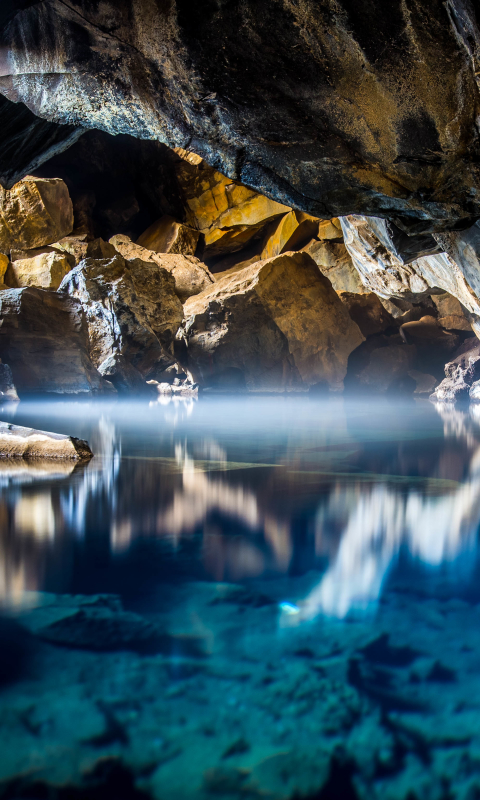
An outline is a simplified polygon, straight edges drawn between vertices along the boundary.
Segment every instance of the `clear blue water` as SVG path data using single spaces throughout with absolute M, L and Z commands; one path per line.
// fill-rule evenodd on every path
M 480 576 L 477 541 L 480 518 L 480 414 L 475 407 L 457 411 L 425 402 L 396 404 L 365 399 L 361 402 L 277 397 L 214 398 L 172 402 L 90 402 L 22 403 L 15 409 L 3 409 L 4 420 L 87 438 L 96 456 L 88 465 L 0 462 L 0 798 L 150 798 L 184 800 L 291 799 L 473 800 L 480 797 Z

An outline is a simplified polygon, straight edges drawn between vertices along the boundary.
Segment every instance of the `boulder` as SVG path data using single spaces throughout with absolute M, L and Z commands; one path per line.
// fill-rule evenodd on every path
M 146 262 L 153 262 L 173 275 L 175 282 L 175 291 L 181 302 L 185 302 L 188 297 L 198 294 L 207 288 L 214 282 L 214 278 L 206 265 L 193 256 L 185 256 L 177 254 L 170 254 L 156 253 L 132 242 L 129 237 L 122 235 L 116 235 L 110 239 L 110 244 L 128 261 L 138 258 Z
M 416 350 L 414 346 L 408 346 L 398 341 L 399 337 L 394 336 L 371 340 L 367 344 L 371 346 L 362 354 L 364 363 L 362 367 L 351 370 L 351 364 L 349 370 L 348 388 L 378 393 L 394 392 L 396 393 L 413 392 L 417 383 L 409 374 L 415 364 Z M 364 353 L 368 353 L 367 359 Z
M 194 256 L 196 250 L 200 234 L 197 230 L 176 221 L 172 217 L 165 215 L 148 228 L 139 238 L 137 243 L 145 249 L 159 253 L 166 253 L 188 255 Z
M 76 265 L 87 256 L 87 249 L 89 241 L 89 237 L 87 233 L 81 233 L 75 234 L 74 232 L 71 236 L 64 237 L 52 245 L 55 249 L 63 251 L 73 256 Z
M 342 390 L 349 355 L 363 340 L 363 336 L 327 280 L 318 270 L 312 259 L 306 253 L 288 253 L 258 263 L 220 279 L 210 288 L 187 301 L 184 308 L 186 321 L 184 330 L 189 368 L 196 382 L 209 386 L 245 387 L 250 390 L 304 390 L 321 383 L 336 391 Z
M 16 288 L 32 286 L 40 288 L 57 290 L 65 276 L 75 264 L 75 260 L 70 254 L 51 248 L 28 251 L 22 254 L 12 253 L 12 261 L 8 273 L 9 282 Z
M 353 264 L 352 259 L 343 242 L 333 241 L 329 239 L 314 239 L 301 249 L 311 256 L 321 271 L 330 281 L 337 292 L 343 291 L 357 294 L 368 293 L 369 289 L 364 286 L 359 273 Z M 340 232 L 331 225 L 337 234 Z
M 342 302 L 347 308 L 352 319 L 358 326 L 362 334 L 366 337 L 376 334 L 381 333 L 394 325 L 394 319 L 385 309 L 377 296 L 373 293 L 358 294 L 345 291 L 337 291 Z
M 173 362 L 173 344 L 176 333 L 183 319 L 182 305 L 176 295 L 174 277 L 153 261 L 145 262 L 137 258 L 127 262 L 118 252 L 113 259 L 85 259 L 63 281 L 59 291 L 78 299 L 84 306 L 90 338 L 90 355 L 96 368 L 107 369 L 104 362 L 112 356 L 121 355 L 124 360 L 118 361 L 118 382 L 123 381 L 121 364 L 127 362 L 140 374 L 143 380 L 152 379 Z M 108 369 L 113 365 L 108 361 Z
M 73 226 L 73 207 L 66 184 L 60 179 L 42 179 L 29 176 L 16 184 L 10 190 L 0 189 L 0 251 L 7 254 L 12 248 L 27 249 L 38 248 L 52 243 L 71 233 Z
M 467 317 L 464 309 L 460 302 L 454 297 L 447 293 L 436 295 L 432 295 L 432 300 L 437 309 L 438 315 L 438 324 L 445 329 L 457 331 L 472 331 L 471 325 Z
M 17 426 L 9 423 L 0 422 L 0 458 L 8 458 L 43 459 L 47 458 L 60 459 L 87 460 L 92 458 L 93 454 L 87 442 L 74 437 Z
M 415 381 L 414 395 L 429 396 L 438 384 L 438 380 L 432 375 L 416 370 L 410 370 L 407 375 Z
M 0 358 L 11 366 L 14 382 L 19 394 L 38 393 L 73 394 L 101 393 L 112 390 L 112 386 L 102 378 L 90 360 L 87 322 L 80 301 L 54 292 L 31 287 L 22 289 L 10 289 L 0 293 Z
M 5 288 L 9 288 L 5 281 L 7 270 L 9 266 L 9 258 L 4 254 L 0 252 L 0 291 Z
M 480 343 L 476 337 L 470 337 L 462 344 L 450 362 L 445 365 L 445 378 L 431 395 L 430 399 L 437 402 L 452 403 L 468 399 L 471 388 L 480 378 Z M 478 391 L 474 388 L 473 395 Z

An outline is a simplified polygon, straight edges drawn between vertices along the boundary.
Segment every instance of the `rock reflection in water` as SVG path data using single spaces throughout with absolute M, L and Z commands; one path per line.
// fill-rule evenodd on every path
M 321 581 L 288 620 L 293 623 L 322 614 L 344 616 L 353 608 L 363 608 L 379 598 L 385 579 L 403 549 L 420 562 L 437 567 L 474 548 L 480 516 L 480 422 L 475 408 L 466 413 L 427 405 L 416 419 L 414 409 L 406 410 L 405 429 L 394 429 L 389 411 L 365 428 L 372 414 L 358 417 L 340 402 L 316 415 L 316 407 L 311 405 L 305 418 L 292 416 L 290 409 L 257 419 L 251 410 L 240 420 L 230 414 L 219 420 L 214 407 L 201 413 L 200 404 L 177 402 L 147 410 L 139 421 L 125 410 L 89 411 L 77 432 L 89 440 L 96 456 L 86 467 L 17 463 L 0 466 L 1 567 L 0 572 L 0 598 L 15 602 L 27 590 L 70 591 L 71 575 L 80 547 L 85 574 L 101 552 L 111 566 L 136 554 L 141 542 L 149 565 L 164 563 L 166 553 L 189 553 L 182 574 L 222 581 L 236 581 L 315 570 L 324 572 Z M 411 433 L 407 427 L 415 422 L 417 430 Z M 428 430 L 421 430 L 425 418 Z

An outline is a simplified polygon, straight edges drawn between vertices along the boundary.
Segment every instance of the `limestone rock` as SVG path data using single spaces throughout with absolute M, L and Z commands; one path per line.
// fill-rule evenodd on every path
M 304 390 L 321 382 L 335 391 L 342 390 L 349 355 L 363 340 L 362 335 L 329 283 L 320 273 L 312 259 L 306 253 L 288 253 L 256 264 L 222 278 L 201 294 L 191 298 L 185 304 L 185 336 L 188 353 L 188 364 L 195 381 L 203 385 L 243 386 L 251 390 Z
M 414 395 L 426 396 L 430 395 L 433 391 L 438 383 L 437 379 L 432 375 L 416 370 L 410 370 L 408 374 L 415 382 L 416 385 L 414 391 Z
M 128 362 L 124 356 L 117 352 L 107 357 L 99 366 L 98 370 L 101 375 L 112 383 L 119 394 L 125 393 L 129 393 L 133 391 L 140 392 L 145 389 L 145 381 L 140 373 L 133 365 Z
M 332 240 L 338 242 L 343 242 L 343 234 L 340 220 L 337 218 L 333 218 L 330 220 L 320 220 L 317 236 L 318 240 L 327 241 Z
M 349 368 L 349 376 L 348 385 L 350 389 L 361 389 L 377 393 L 393 392 L 397 393 L 408 392 L 413 392 L 416 384 L 409 374 L 415 363 L 416 350 L 414 346 L 408 346 L 402 343 L 399 337 L 384 337 L 365 343 L 369 345 L 362 354 L 363 360 L 367 362 L 359 369 L 355 369 L 352 375 Z
M 62 283 L 60 290 L 81 301 L 85 309 L 90 337 L 90 352 L 93 363 L 99 368 L 111 356 L 119 354 L 145 379 L 155 378 L 156 374 L 174 361 L 172 350 L 175 336 L 183 318 L 182 306 L 175 293 L 175 283 L 172 275 L 153 261 L 147 262 L 136 259 L 127 262 L 120 254 L 111 259 L 86 259 L 70 273 Z
M 72 235 L 64 237 L 52 245 L 55 249 L 63 251 L 73 256 L 76 265 L 86 257 L 88 244 L 88 233 L 79 233 L 77 234 L 73 233 Z
M 73 258 L 67 253 L 50 248 L 43 250 L 32 250 L 30 258 L 28 252 L 21 254 L 26 257 L 12 259 L 8 275 L 13 279 L 15 288 L 32 286 L 40 288 L 56 290 L 75 263 Z
M 471 386 L 480 379 L 480 342 L 474 337 L 466 340 L 460 347 L 452 360 L 445 367 L 445 378 L 431 395 L 431 399 L 438 402 L 451 403 L 468 399 Z
M 0 362 L 0 401 L 6 400 L 7 401 L 18 401 L 18 395 L 15 387 L 11 370 L 8 364 L 4 364 Z
M 5 283 L 5 279 L 6 273 L 10 263 L 8 257 L 4 254 L 0 252 L 0 290 L 4 288 L 9 288 Z
M 146 230 L 138 239 L 138 244 L 146 249 L 159 253 L 166 253 L 188 255 L 194 255 L 196 250 L 200 234 L 197 230 L 176 221 L 172 217 L 165 215 Z
M 127 260 L 138 258 L 146 262 L 153 262 L 173 275 L 175 282 L 175 291 L 182 303 L 191 296 L 198 294 L 203 291 L 214 282 L 214 278 L 206 265 L 193 256 L 185 256 L 177 254 L 156 253 L 132 242 L 127 236 L 119 235 L 112 237 L 110 242 L 121 255 Z
M 47 458 L 83 460 L 92 458 L 93 454 L 87 442 L 77 438 L 18 426 L 0 421 L 0 458 L 8 458 L 43 459 Z
M 85 258 L 96 259 L 112 259 L 117 255 L 114 246 L 100 238 L 98 238 L 87 243 Z
M 0 189 L 0 251 L 7 254 L 12 248 L 27 249 L 38 248 L 52 243 L 71 233 L 73 226 L 73 206 L 65 183 L 59 179 L 44 179 L 27 177 L 8 190 Z
M 76 300 L 57 293 L 30 287 L 22 289 L 11 289 L 0 293 L 0 358 L 11 366 L 14 382 L 20 395 L 31 393 L 80 394 L 105 392 L 113 388 L 102 378 L 94 367 L 89 357 L 88 328 L 81 304 Z
M 385 310 L 378 297 L 373 293 L 358 294 L 344 291 L 340 291 L 338 294 L 342 302 L 347 308 L 352 319 L 358 326 L 362 334 L 366 337 L 383 332 L 394 324 L 394 321 L 390 314 Z

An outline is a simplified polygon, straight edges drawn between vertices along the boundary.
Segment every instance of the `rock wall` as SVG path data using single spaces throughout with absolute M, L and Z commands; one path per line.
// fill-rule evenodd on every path
M 480 145 L 476 121 L 478 105 L 478 11 L 470 0 L 436 0 L 408 5 L 398 0 L 386 4 L 375 0 L 360 5 L 350 0 L 329 0 L 321 4 L 308 0 L 246 0 L 241 3 L 192 3 L 186 0 L 158 4 L 147 0 L 45 0 L 41 3 L 23 3 L 2 19 L 0 59 L 0 91 L 11 101 L 24 103 L 36 115 L 51 122 L 132 135 L 195 151 L 223 174 L 241 182 L 280 203 L 325 218 L 353 212 L 393 218 L 406 229 L 416 231 L 444 230 L 480 215 L 478 194 Z

